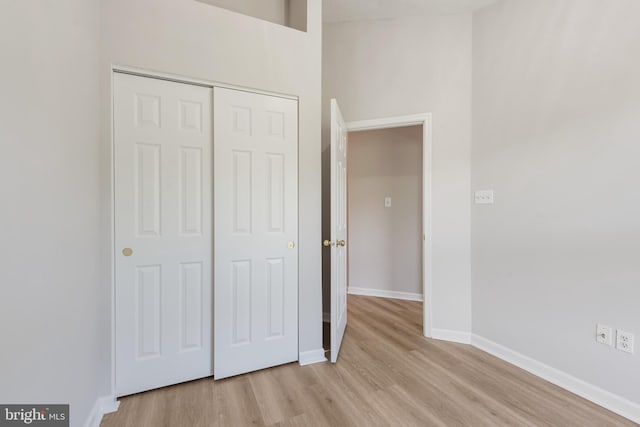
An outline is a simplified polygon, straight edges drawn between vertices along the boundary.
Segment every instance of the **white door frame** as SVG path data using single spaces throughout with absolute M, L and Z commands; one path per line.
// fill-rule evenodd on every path
M 430 338 L 432 334 L 432 282 L 431 278 L 432 264 L 431 214 L 432 198 L 432 113 L 421 114 L 347 122 L 347 132 L 394 128 L 419 125 L 423 125 L 423 183 L 423 277 L 423 336 Z
M 110 64 L 109 106 L 109 121 L 110 125 L 109 132 L 110 149 L 109 178 L 110 191 L 109 202 L 109 254 L 110 296 L 111 300 L 110 315 L 110 351 L 111 363 L 110 384 L 111 392 L 109 398 L 114 400 L 104 404 L 107 409 L 105 413 L 117 410 L 119 403 L 116 399 L 116 369 L 115 356 L 116 338 L 115 331 L 116 327 L 115 320 L 116 309 L 115 304 L 115 211 L 115 135 L 113 130 L 115 121 L 114 114 L 114 73 L 121 73 L 130 74 L 139 76 L 213 88 L 218 87 L 247 91 L 254 93 L 285 98 L 299 101 L 299 97 L 294 95 L 267 91 L 208 80 L 197 79 L 135 67 L 118 64 Z M 300 356 L 300 348 L 297 352 Z M 298 245 L 300 240 L 298 236 Z

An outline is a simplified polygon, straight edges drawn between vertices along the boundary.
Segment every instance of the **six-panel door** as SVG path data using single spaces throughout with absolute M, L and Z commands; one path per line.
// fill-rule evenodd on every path
M 298 360 L 298 161 L 298 132 L 297 101 L 288 99 L 217 87 L 214 90 L 214 133 L 215 147 L 214 186 L 216 212 L 215 219 L 215 292 L 214 375 L 217 379 Z
M 212 375 L 212 155 L 211 88 L 116 73 L 114 80 L 115 257 L 116 299 L 116 389 L 119 396 Z
M 347 252 L 346 247 L 347 243 L 347 180 L 347 130 L 346 125 L 336 100 L 332 98 L 331 103 L 331 189 L 330 203 L 331 207 L 331 325 L 331 348 L 330 355 L 332 364 L 336 362 L 347 324 Z

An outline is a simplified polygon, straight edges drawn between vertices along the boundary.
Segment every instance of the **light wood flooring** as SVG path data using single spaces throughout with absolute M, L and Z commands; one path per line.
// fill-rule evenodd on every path
M 421 336 L 421 303 L 350 295 L 347 329 L 337 365 L 323 363 L 302 367 L 297 364 L 291 364 L 215 382 L 209 378 L 122 398 L 119 411 L 105 416 L 101 425 L 105 427 L 220 426 L 540 426 L 584 427 L 631 426 L 635 424 L 606 410 L 470 346 L 425 339 Z

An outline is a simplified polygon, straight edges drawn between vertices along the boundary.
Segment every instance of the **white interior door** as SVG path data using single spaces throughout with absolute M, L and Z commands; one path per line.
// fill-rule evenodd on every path
M 297 247 L 298 225 L 298 132 L 297 101 L 288 99 L 216 87 L 214 91 L 215 189 L 215 291 L 214 378 L 218 379 L 298 360 L 298 251 Z
M 331 194 L 330 198 L 331 210 L 331 338 L 331 363 L 336 362 L 346 327 L 347 321 L 347 252 L 346 248 L 347 230 L 346 176 L 347 172 L 347 129 L 336 100 L 332 98 L 331 103 Z
M 114 77 L 115 258 L 116 296 L 116 389 L 119 396 L 212 375 L 211 319 L 212 301 L 212 198 L 211 169 L 212 160 L 211 109 L 212 89 L 203 87 L 117 73 Z

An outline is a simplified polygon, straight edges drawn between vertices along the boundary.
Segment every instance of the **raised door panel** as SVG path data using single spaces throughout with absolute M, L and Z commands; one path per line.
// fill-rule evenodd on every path
M 192 132 L 202 132 L 202 124 L 203 120 L 202 113 L 202 103 L 198 102 L 183 100 L 178 100 L 179 120 L 179 129 L 183 131 Z
M 180 331 L 181 335 L 180 346 L 180 351 L 188 351 L 200 349 L 202 347 L 203 335 L 205 327 L 203 319 L 203 307 L 204 303 L 203 294 L 203 262 L 191 262 L 189 263 L 181 263 L 179 267 L 180 275 Z
M 157 95 L 152 95 L 140 93 L 135 93 L 135 103 L 136 109 L 135 111 L 134 122 L 137 127 L 144 127 L 161 128 L 161 96 Z
M 135 191 L 134 191 L 136 214 L 136 223 L 137 237 L 159 237 L 161 234 L 161 197 L 161 146 L 157 144 L 146 144 L 136 143 L 136 160 L 134 164 L 135 172 Z
M 161 294 L 161 290 L 162 274 L 160 265 L 144 266 L 136 268 L 136 280 L 135 284 L 136 292 L 135 317 L 136 336 L 137 346 L 137 359 L 143 359 L 157 357 L 161 354 L 162 313 Z
M 285 295 L 286 290 L 285 281 L 285 260 L 282 258 L 268 259 L 266 262 L 267 286 L 267 297 L 266 301 L 267 307 L 267 339 L 275 339 L 285 336 L 285 321 L 286 315 L 285 306 L 286 302 Z
M 179 196 L 180 234 L 183 236 L 197 236 L 202 235 L 203 186 L 202 167 L 203 157 L 201 148 L 180 147 Z
M 230 302 L 232 309 L 231 321 L 227 324 L 231 331 L 231 342 L 232 346 L 237 346 L 251 343 L 252 339 L 252 263 L 249 259 L 244 261 L 232 261 L 232 298 Z
M 267 221 L 268 231 L 272 233 L 285 233 L 284 225 L 286 220 L 285 215 L 285 208 L 286 204 L 285 197 L 286 180 L 285 167 L 286 157 L 281 154 L 267 154 L 266 197 L 268 206 L 267 211 L 268 216 Z
M 250 234 L 252 230 L 252 223 L 253 209 L 252 205 L 253 197 L 253 177 L 252 152 L 233 150 L 233 170 L 231 180 L 232 189 L 233 223 L 233 233 L 240 234 Z

